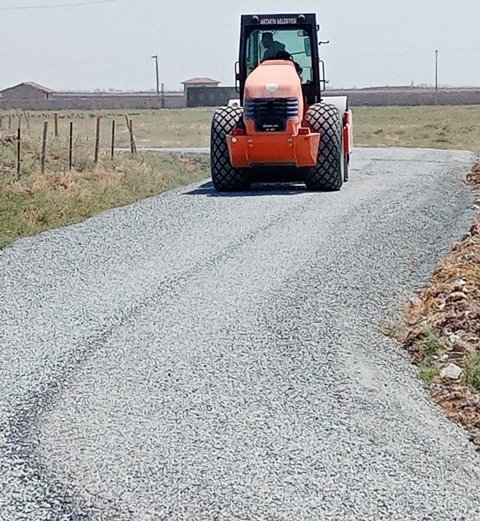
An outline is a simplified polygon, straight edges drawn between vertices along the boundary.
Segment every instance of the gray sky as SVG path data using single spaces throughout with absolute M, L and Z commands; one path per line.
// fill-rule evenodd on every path
M 242 13 L 267 13 L 316 12 L 321 26 L 320 38 L 332 43 L 322 49 L 331 86 L 340 87 L 434 83 L 434 50 L 439 48 L 440 64 L 440 83 L 451 85 L 480 85 L 480 0 L 307 0 L 240 0 L 178 0 L 174 1 L 146 0 L 118 0 L 107 3 L 64 8 L 17 9 L 21 7 L 83 2 L 88 0 L 0 0 L 0 89 L 25 81 L 34 81 L 58 90 L 109 88 L 144 90 L 155 87 L 154 61 L 149 56 L 159 54 L 161 79 L 169 90 L 178 89 L 182 80 L 197 76 L 207 76 L 219 80 L 225 85 L 233 85 L 233 69 L 238 53 L 239 18 Z

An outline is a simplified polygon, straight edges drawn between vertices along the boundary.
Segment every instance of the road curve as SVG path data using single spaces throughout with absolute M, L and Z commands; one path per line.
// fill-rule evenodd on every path
M 480 465 L 466 435 L 430 403 L 408 362 L 397 347 L 379 333 L 379 323 L 400 308 L 472 221 L 472 195 L 459 179 L 475 159 L 472 153 L 424 150 L 356 149 L 350 182 L 338 193 L 308 193 L 299 186 L 258 186 L 248 194 L 216 195 L 208 183 L 169 193 L 125 208 L 112 210 L 86 222 L 18 242 L 0 253 L 0 519 L 10 521 L 71 520 L 213 520 L 472 521 L 480 519 Z

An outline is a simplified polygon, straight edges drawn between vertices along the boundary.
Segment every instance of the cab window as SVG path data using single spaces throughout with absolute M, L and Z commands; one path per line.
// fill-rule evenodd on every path
M 283 30 L 255 30 L 249 34 L 247 42 L 247 74 L 249 74 L 263 61 L 267 59 L 291 59 L 296 65 L 303 84 L 305 84 L 313 82 L 312 51 L 311 44 L 311 39 L 306 31 L 295 29 L 287 29 Z

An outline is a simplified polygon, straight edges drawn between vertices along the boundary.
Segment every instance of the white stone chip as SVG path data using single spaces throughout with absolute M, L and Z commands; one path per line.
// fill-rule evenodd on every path
M 447 366 L 441 371 L 441 378 L 454 380 L 458 380 L 463 372 L 461 368 L 454 364 L 452 363 Z

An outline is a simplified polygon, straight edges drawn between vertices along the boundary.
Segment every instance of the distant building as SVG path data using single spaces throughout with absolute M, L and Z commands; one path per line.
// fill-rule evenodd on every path
M 24 82 L 4 90 L 0 91 L 0 98 L 3 100 L 48 100 L 55 92 L 53 90 L 33 82 Z
M 182 82 L 185 91 L 191 88 L 214 87 L 218 87 L 221 82 L 214 80 L 210 78 L 200 77 L 202 78 L 193 78 Z
M 196 107 L 215 107 L 227 105 L 232 99 L 238 99 L 239 93 L 235 87 L 219 86 L 221 82 L 205 77 L 200 77 L 183 81 L 184 91 L 178 92 L 167 92 L 160 96 L 155 92 L 59 92 L 33 82 L 25 82 L 0 91 L 0 110 L 27 110 L 32 111 L 59 110 L 129 110 Z M 350 106 L 393 106 L 442 105 L 480 105 L 480 87 L 462 88 L 441 88 L 436 94 L 433 88 L 408 87 L 378 87 L 352 90 L 328 90 L 328 96 L 348 96 Z
M 184 92 L 168 92 L 159 97 L 156 92 L 58 92 L 33 82 L 25 82 L 0 91 L 0 110 L 120 110 L 174 108 L 184 108 L 186 104 L 186 97 Z

